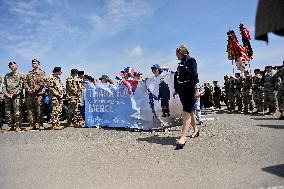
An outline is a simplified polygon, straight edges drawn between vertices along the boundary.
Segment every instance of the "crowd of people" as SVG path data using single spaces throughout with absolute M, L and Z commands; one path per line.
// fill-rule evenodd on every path
M 202 88 L 201 107 L 208 108 L 210 107 L 221 108 L 221 101 L 226 105 L 229 112 L 241 112 L 246 114 L 263 115 L 275 115 L 278 107 L 280 114 L 279 120 L 284 120 L 284 78 L 283 73 L 284 63 L 283 61 L 283 66 L 266 66 L 264 71 L 257 69 L 254 70 L 254 75 L 251 75 L 249 71 L 245 71 L 243 76 L 239 73 L 237 73 L 233 76 L 224 76 L 224 85 L 223 89 L 218 85 L 218 81 L 214 81 L 212 86 L 208 83 L 204 83 L 204 86 Z
M 276 98 L 278 101 L 278 107 L 280 114 L 279 120 L 284 120 L 284 65 L 279 67 L 266 66 L 264 71 L 257 69 L 254 70 L 254 77 L 246 70 L 243 77 L 239 72 L 232 76 L 224 76 L 225 83 L 223 89 L 218 85 L 218 81 L 213 81 L 213 86 L 206 82 L 203 87 L 199 83 L 196 60 L 189 55 L 189 51 L 187 46 L 182 44 L 176 50 L 176 55 L 180 62 L 174 74 L 174 90 L 173 97 L 178 95 L 183 107 L 183 122 L 182 133 L 177 143 L 176 149 L 182 149 L 185 144 L 188 131 L 191 126 L 194 132 L 190 136 L 194 138 L 199 136 L 199 131 L 196 125 L 202 124 L 201 115 L 201 107 L 207 108 L 213 106 L 216 108 L 221 108 L 221 100 L 225 103 L 229 112 L 239 112 L 257 114 L 263 115 L 268 114 L 275 115 L 277 108 Z M 64 128 L 61 124 L 62 109 L 64 100 L 66 113 L 67 125 L 73 127 L 84 127 L 84 106 L 83 91 L 87 84 L 96 83 L 115 83 L 106 75 L 102 75 L 98 80 L 76 69 L 72 69 L 70 75 L 66 80 L 64 85 L 60 76 L 62 74 L 61 67 L 55 67 L 52 72 L 52 76 L 48 78 L 45 72 L 40 68 L 41 62 L 35 59 L 32 62 L 32 69 L 28 74 L 24 75 L 18 70 L 18 66 L 16 62 L 10 62 L 8 65 L 11 71 L 5 75 L 4 79 L 1 78 L 0 99 L 1 104 L 0 117 L 1 131 L 15 131 L 17 132 L 22 130 L 23 111 L 26 107 L 28 126 L 24 130 L 28 131 L 33 130 L 40 130 L 47 129 L 43 126 L 44 120 L 44 111 L 51 122 L 51 130 L 60 130 Z M 130 95 L 134 94 L 139 81 L 148 79 L 146 78 L 142 79 L 142 72 L 136 72 L 130 67 L 125 67 L 116 77 L 117 82 L 126 87 Z M 162 106 L 163 117 L 169 116 L 169 90 L 165 94 L 158 94 L 158 100 L 161 100 Z M 162 74 L 163 68 L 156 64 L 150 67 L 155 78 Z M 2 129 L 3 116 L 9 128 Z M 275 74 L 272 69 L 277 70 Z
M 42 70 L 40 61 L 33 59 L 32 62 L 32 70 L 27 74 L 22 74 L 19 70 L 16 62 L 10 62 L 8 66 L 11 72 L 7 73 L 4 78 L 0 77 L 0 124 L 2 132 L 13 131 L 19 131 L 42 130 L 46 129 L 43 125 L 44 122 L 51 122 L 51 130 L 59 130 L 63 129 L 62 120 L 67 119 L 67 125 L 73 127 L 84 127 L 84 105 L 83 92 L 86 86 L 86 85 L 95 83 L 114 84 L 114 81 L 106 75 L 103 75 L 97 79 L 76 69 L 72 69 L 70 74 L 67 78 L 65 84 L 62 82 L 61 75 L 61 67 L 56 67 L 53 69 L 51 77 L 47 77 L 46 73 Z M 127 88 L 130 95 L 133 95 L 137 87 L 139 81 L 142 80 L 142 73 L 134 71 L 133 67 L 126 67 L 117 74 L 116 79 L 117 83 Z M 162 101 L 163 107 L 163 116 L 169 116 L 169 105 L 167 100 L 165 103 L 163 94 L 159 94 L 157 98 Z M 157 78 L 165 69 L 156 64 L 151 67 L 153 75 Z M 28 127 L 22 130 L 22 124 L 23 120 L 28 121 Z M 3 128 L 4 119 L 9 128 Z

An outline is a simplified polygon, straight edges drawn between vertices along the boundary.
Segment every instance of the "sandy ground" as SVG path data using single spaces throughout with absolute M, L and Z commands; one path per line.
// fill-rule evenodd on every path
M 81 189 L 88 188 L 178 188 L 278 188 L 284 188 L 284 121 L 277 120 L 278 117 L 268 116 L 255 116 L 239 114 L 230 114 L 222 110 L 214 111 L 209 109 L 204 111 L 205 124 L 199 127 L 201 132 L 200 137 L 188 140 L 184 149 L 178 151 L 174 150 L 176 139 L 180 132 L 180 126 L 172 127 L 166 132 L 131 132 L 123 130 L 87 128 L 77 129 L 68 127 L 62 131 L 38 131 L 17 133 L 13 132 L 0 134 L 0 189 L 33 189 L 62 188 L 70 189 L 77 188 Z

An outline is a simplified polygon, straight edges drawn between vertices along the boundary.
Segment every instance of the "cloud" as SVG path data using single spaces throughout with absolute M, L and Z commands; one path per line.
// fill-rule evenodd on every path
M 3 49 L 7 50 L 9 55 L 11 56 L 25 59 L 38 58 L 46 55 L 56 41 L 59 34 L 78 33 L 78 28 L 68 26 L 65 22 L 65 17 L 63 17 L 62 13 L 65 7 L 63 5 L 65 4 L 56 4 L 52 1 L 48 0 L 44 1 L 30 0 L 32 1 L 4 1 L 3 5 L 5 6 L 6 13 L 0 20 L 0 27 L 6 29 L 1 31 L 0 32 L 0 42 Z
M 95 14 L 93 13 L 86 17 L 94 24 L 95 30 L 95 34 L 105 34 L 111 36 L 116 34 L 130 27 L 134 28 L 136 26 L 140 24 L 144 21 L 150 18 L 153 14 L 157 6 L 154 6 L 154 2 L 150 1 L 146 1 L 134 0 L 130 1 L 124 0 L 108 0 L 105 5 L 101 7 L 103 14 Z
M 126 51 L 129 57 L 137 57 L 142 55 L 143 53 L 143 51 L 141 47 L 139 46 L 134 47 L 133 49 L 129 50 Z

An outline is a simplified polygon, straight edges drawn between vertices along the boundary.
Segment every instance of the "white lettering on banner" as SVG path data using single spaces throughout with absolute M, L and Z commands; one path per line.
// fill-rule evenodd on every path
M 117 91 L 117 97 L 125 97 L 126 93 L 126 90 L 122 90 L 124 91 Z
M 89 112 L 113 112 L 112 109 L 111 105 L 109 104 L 104 105 L 100 104 L 99 105 L 93 104 L 89 104 Z
M 103 97 L 101 98 L 110 97 L 114 97 L 112 96 L 114 95 L 109 92 L 104 90 L 98 89 L 89 89 L 89 93 L 87 94 L 91 95 L 88 97 L 93 98 L 98 98 Z

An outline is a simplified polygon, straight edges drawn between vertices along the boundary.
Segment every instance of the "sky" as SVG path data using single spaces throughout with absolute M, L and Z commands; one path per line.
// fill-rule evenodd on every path
M 104 73 L 113 78 L 125 67 L 130 66 L 143 73 L 143 77 L 151 77 L 152 75 L 150 67 L 154 64 L 169 64 L 172 70 L 176 69 L 178 61 L 175 55 L 175 49 L 179 44 L 184 43 L 189 47 L 190 55 L 197 60 L 199 76 L 201 82 L 211 82 L 218 79 L 222 85 L 223 75 L 232 75 L 233 69 L 231 62 L 227 58 L 226 48 L 227 44 L 227 37 L 226 32 L 232 28 L 241 42 L 241 36 L 238 27 L 241 21 L 250 31 L 252 38 L 251 44 L 254 52 L 254 58 L 250 63 L 252 69 L 258 68 L 262 69 L 267 65 L 281 65 L 284 58 L 284 38 L 273 34 L 269 34 L 269 43 L 254 40 L 254 25 L 258 0 L 220 0 L 216 1 L 208 0 L 86 0 L 79 1 L 75 0 L 32 0 L 28 1 L 0 0 L 0 75 L 4 75 L 10 71 L 7 65 L 11 61 L 16 61 L 21 72 L 26 74 L 31 68 L 31 59 L 39 59 L 42 68 L 50 77 L 54 67 L 58 66 L 62 67 L 63 78 L 67 77 L 73 68 L 84 70 L 86 74 L 98 78 Z

